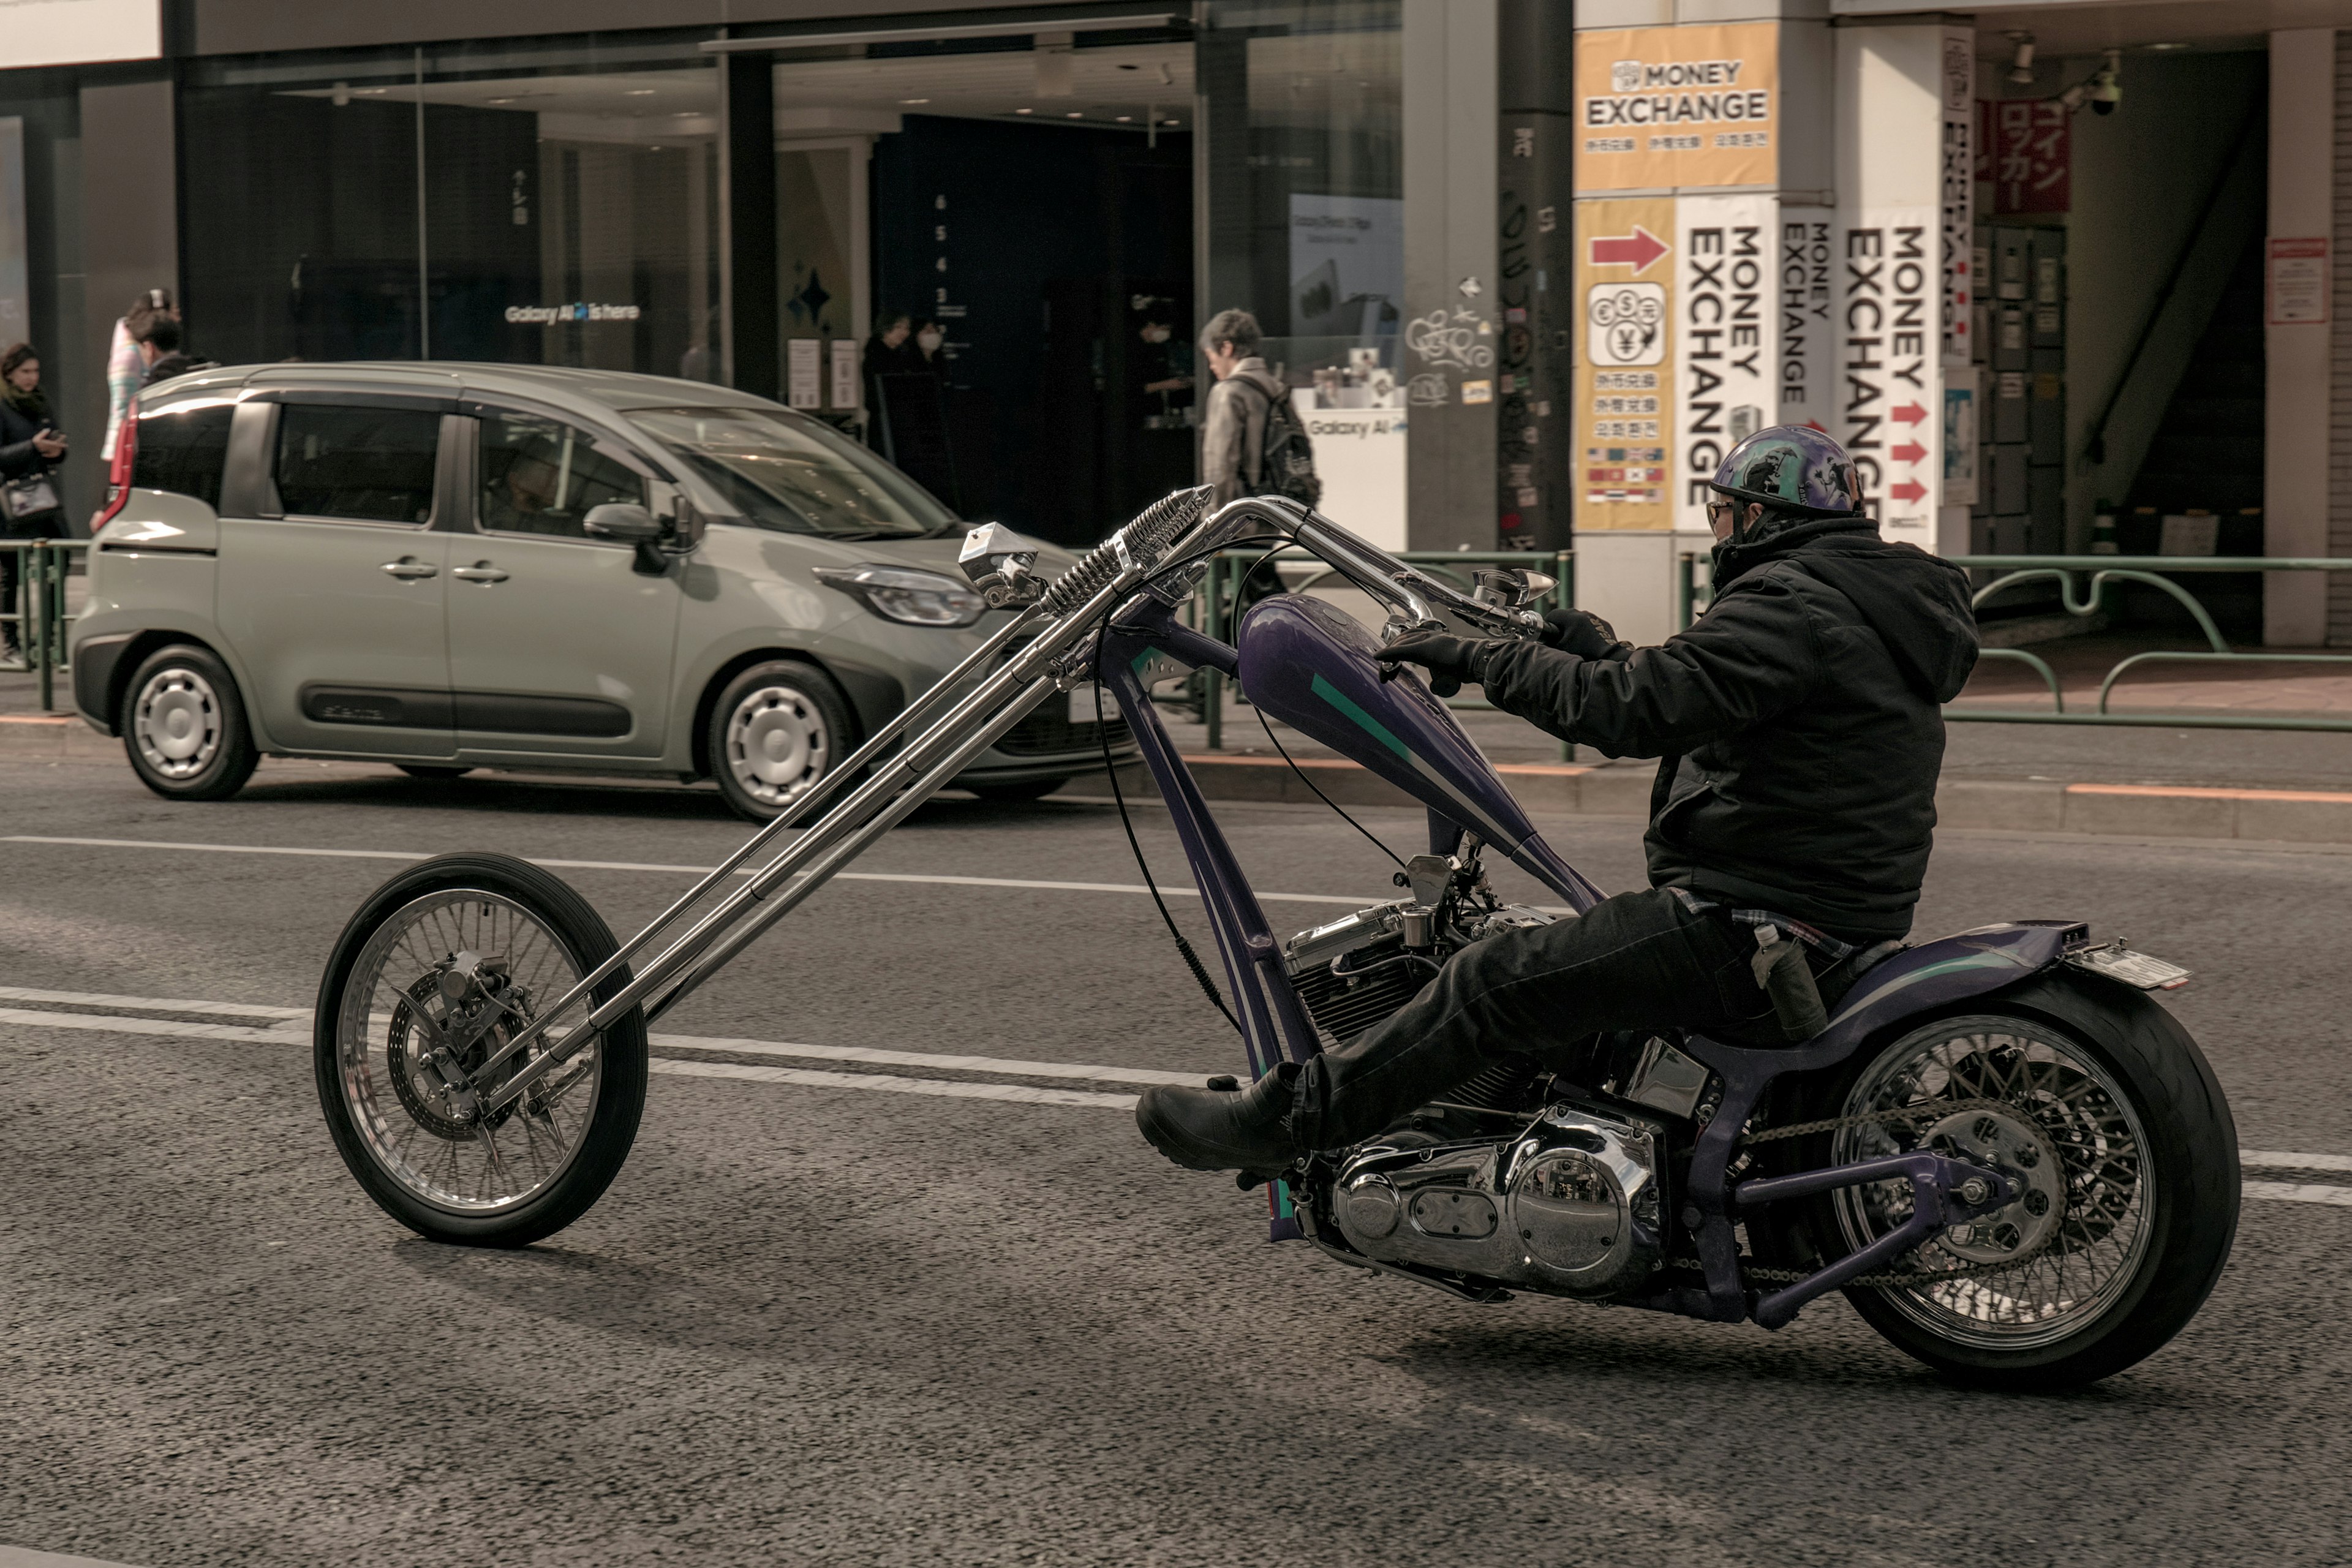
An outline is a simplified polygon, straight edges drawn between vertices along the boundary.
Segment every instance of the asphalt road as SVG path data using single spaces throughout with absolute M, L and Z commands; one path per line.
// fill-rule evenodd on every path
M 1482 1309 L 1265 1243 L 1260 1199 L 1163 1164 L 1137 1138 L 1116 1082 L 846 1063 L 805 1054 L 661 1047 L 665 1062 L 748 1063 L 788 1080 L 657 1075 L 636 1152 L 600 1206 L 553 1241 L 517 1254 L 445 1249 L 408 1237 L 363 1198 L 324 1137 L 299 1019 L 341 921 L 403 854 L 475 847 L 567 860 L 707 866 L 741 837 L 711 794 L 482 780 L 427 787 L 383 772 L 273 763 L 235 804 L 169 806 L 113 765 L 4 763 L 0 784 L 0 1543 L 133 1564 L 1162 1563 L 2039 1564 L 2345 1562 L 2352 1553 L 2345 1272 L 2352 1205 L 2250 1199 L 2231 1268 L 2201 1317 L 2157 1358 L 2089 1392 L 2032 1399 L 1942 1387 L 1830 1300 L 1777 1335 L 1533 1299 Z M 1238 1060 L 1135 892 L 868 879 L 831 888 L 661 1027 L 687 1037 L 1206 1073 Z M 2080 916 L 2201 973 L 2171 1004 L 2214 1058 L 2249 1150 L 2352 1154 L 2343 957 L 2352 942 L 2352 854 L 1954 833 L 1937 851 L 1921 933 L 2026 914 Z M 1107 806 L 940 802 L 862 862 L 866 874 L 1133 885 L 1133 865 Z M 1385 862 L 1319 810 L 1234 806 L 1224 818 L 1279 921 L 1300 928 L 1388 895 Z M 1549 825 L 1555 844 L 1607 887 L 1638 882 L 1635 826 L 1588 819 Z M 572 868 L 565 873 L 624 931 L 685 886 L 677 871 Z M 881 1090 L 909 1080 L 1051 1089 L 1068 1103 Z M 1182 880 L 1165 822 L 1141 817 L 1162 877 Z M 799 1070 L 878 1074 L 865 1088 L 788 1079 Z M 1371 811 L 1368 824 L 1407 845 L 1414 819 Z M 2352 1185 L 2322 1169 L 2248 1176 Z

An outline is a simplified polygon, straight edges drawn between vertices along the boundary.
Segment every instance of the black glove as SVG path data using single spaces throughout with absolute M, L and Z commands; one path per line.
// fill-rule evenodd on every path
M 1576 609 L 1552 609 L 1544 614 L 1545 627 L 1540 639 L 1548 647 L 1588 659 L 1605 658 L 1620 641 L 1608 623 L 1589 612 Z
M 1411 662 L 1429 668 L 1431 690 L 1440 698 L 1455 696 L 1464 681 L 1480 681 L 1486 658 L 1503 643 L 1491 639 L 1471 639 L 1432 629 L 1408 632 L 1380 650 L 1375 658 L 1390 667 L 1383 678 L 1393 675 L 1399 663 Z

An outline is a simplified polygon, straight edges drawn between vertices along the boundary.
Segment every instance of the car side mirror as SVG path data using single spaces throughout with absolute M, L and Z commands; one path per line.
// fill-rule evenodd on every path
M 583 531 L 590 536 L 618 542 L 650 543 L 660 539 L 666 531 L 665 525 L 642 506 L 635 503 L 612 502 L 601 504 L 590 510 L 583 521 Z

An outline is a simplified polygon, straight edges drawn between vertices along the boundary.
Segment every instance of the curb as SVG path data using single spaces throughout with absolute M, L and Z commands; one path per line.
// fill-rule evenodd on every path
M 2284 842 L 2352 843 L 2352 793 L 2030 781 L 1950 780 L 1937 790 L 1938 826 L 1946 828 Z M 1647 816 L 1654 769 L 1522 763 L 1497 765 L 1497 771 L 1530 814 L 1637 817 Z M 1315 796 L 1280 757 L 1188 754 L 1185 758 L 1207 799 L 1315 804 Z M 1303 757 L 1297 764 L 1337 804 L 1415 807 L 1419 804 L 1394 785 L 1350 762 Z M 1140 768 L 1122 769 L 1120 784 L 1136 794 L 1153 793 Z
M 121 742 L 99 734 L 76 714 L 8 714 L 0 716 L 0 756 L 24 756 L 120 758 Z

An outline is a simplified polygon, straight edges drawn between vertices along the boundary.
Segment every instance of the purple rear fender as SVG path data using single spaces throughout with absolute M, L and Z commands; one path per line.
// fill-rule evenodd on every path
M 1842 1058 L 1865 1037 L 1906 1017 L 1936 1011 L 2006 987 L 2060 961 L 2070 938 L 2083 930 L 2077 922 L 2003 922 L 1936 939 L 1895 955 L 1868 970 L 1843 1000 L 1826 1030 L 1799 1048 L 1833 1061 Z

